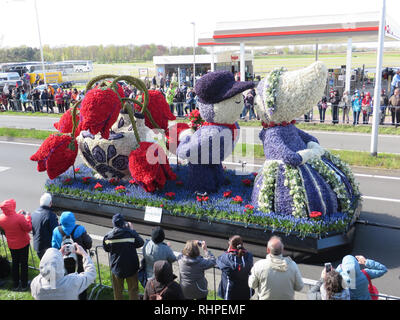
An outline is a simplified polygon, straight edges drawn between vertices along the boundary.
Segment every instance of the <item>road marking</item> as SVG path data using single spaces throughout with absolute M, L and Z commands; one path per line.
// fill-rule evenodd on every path
M 1 167 L 0 165 L 0 172 L 2 172 L 10 169 L 10 167 Z
M 400 203 L 400 199 L 394 199 L 378 197 L 370 196 L 362 196 L 362 199 L 367 200 L 373 200 L 387 202 L 391 202 Z
M 400 180 L 400 177 L 383 176 L 379 175 L 370 175 L 364 174 L 354 173 L 354 177 L 355 176 L 370 178 L 382 179 L 395 180 Z M 40 147 L 41 145 L 40 144 L 26 143 L 16 142 L 4 141 L 0 141 L 0 143 L 7 144 L 23 145 L 30 146 Z M 223 164 L 229 165 L 242 166 L 242 163 L 224 161 Z M 246 166 L 258 168 L 262 168 L 264 166 L 263 165 L 248 163 L 247 162 Z M 168 159 L 173 160 L 175 160 L 176 162 L 177 158 L 175 157 L 171 157 Z
M 377 175 L 372 175 L 364 174 L 354 173 L 354 176 L 362 177 L 373 178 L 381 179 L 396 180 L 400 180 L 400 177 L 383 176 Z
M 40 147 L 41 146 L 40 144 L 26 143 L 16 142 L 4 141 L 0 141 L 0 143 L 7 144 L 23 145 L 30 146 Z

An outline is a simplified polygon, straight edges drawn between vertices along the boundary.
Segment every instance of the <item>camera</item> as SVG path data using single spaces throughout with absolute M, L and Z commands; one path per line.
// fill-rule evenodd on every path
M 66 246 L 64 248 L 63 260 L 64 258 L 64 267 L 67 275 L 68 274 L 76 272 L 77 266 L 77 261 L 78 261 L 75 248 L 75 245 L 72 239 L 68 238 L 62 242 L 62 246 Z
M 332 270 L 332 266 L 330 262 L 329 263 L 325 263 L 325 270 L 326 272 L 330 272 Z

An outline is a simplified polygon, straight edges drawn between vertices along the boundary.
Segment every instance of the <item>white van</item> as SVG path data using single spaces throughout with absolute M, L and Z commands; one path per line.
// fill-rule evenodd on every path
M 0 73 L 0 88 L 2 88 L 6 85 L 4 84 L 8 84 L 9 87 L 16 87 L 18 83 L 18 86 L 22 86 L 23 85 L 23 81 L 17 72 L 11 72 L 9 73 Z

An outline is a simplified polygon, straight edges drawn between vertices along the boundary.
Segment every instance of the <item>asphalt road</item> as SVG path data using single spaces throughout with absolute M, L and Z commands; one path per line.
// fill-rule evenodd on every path
M 362 151 L 368 152 L 370 151 L 371 135 L 367 134 L 357 133 L 333 132 L 315 131 L 309 131 L 309 133 L 316 137 L 324 148 L 329 149 L 336 149 Z M 10 116 L 0 115 L 0 128 L 2 127 L 28 129 L 34 128 L 38 130 L 55 130 L 53 126 L 54 123 L 58 122 L 59 118 L 45 117 L 19 116 Z M 396 153 L 400 154 L 400 136 L 388 135 L 380 135 L 378 138 L 378 152 L 389 153 Z M 261 128 L 255 127 L 242 127 L 240 135 L 240 140 L 242 143 L 255 144 L 260 144 L 261 142 L 258 137 Z
M 44 190 L 44 185 L 48 175 L 36 172 L 36 164 L 28 159 L 38 148 L 41 143 L 37 141 L 17 140 L 10 141 L 3 138 L 0 141 L 0 200 L 14 198 L 17 202 L 17 209 L 24 209 L 33 212 L 38 206 L 39 199 Z M 385 264 L 389 270 L 385 276 L 374 280 L 374 284 L 379 288 L 380 292 L 391 295 L 400 296 L 400 282 L 399 278 L 400 272 L 400 230 L 391 229 L 365 225 L 357 225 L 354 246 L 352 255 L 362 255 Z M 396 171 L 368 171 L 355 168 L 354 171 L 364 197 L 361 219 L 373 222 L 400 226 L 400 173 Z M 301 263 L 299 265 L 303 277 L 315 280 L 319 278 L 322 268 L 322 263 Z M 83 223 L 95 238 L 101 239 L 110 228 Z M 172 242 L 172 246 L 175 251 L 181 251 L 185 241 Z M 331 261 L 334 267 L 338 265 L 340 260 Z M 221 250 L 213 250 L 215 256 L 221 254 Z M 202 237 L 192 233 L 191 238 L 200 238 Z M 102 243 L 96 240 L 95 244 Z M 145 239 L 149 236 L 144 234 Z

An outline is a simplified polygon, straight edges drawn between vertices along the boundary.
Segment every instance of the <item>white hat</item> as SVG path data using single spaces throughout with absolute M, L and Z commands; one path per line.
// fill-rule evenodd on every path
M 47 193 L 45 193 L 41 196 L 40 201 L 40 206 L 50 206 L 51 202 L 52 202 L 52 198 L 51 194 Z

